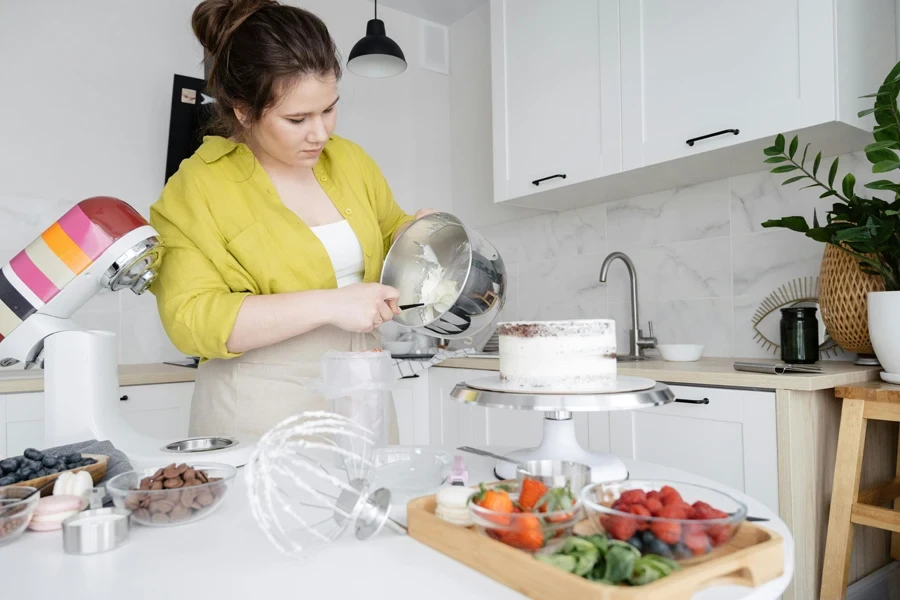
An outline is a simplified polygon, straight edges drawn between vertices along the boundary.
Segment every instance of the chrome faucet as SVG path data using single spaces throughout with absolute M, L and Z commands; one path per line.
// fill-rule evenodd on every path
M 621 259 L 627 269 L 629 274 L 631 290 L 632 328 L 630 332 L 630 355 L 636 359 L 643 359 L 643 349 L 654 347 L 657 341 L 653 334 L 652 322 L 648 322 L 649 328 L 649 337 L 644 337 L 639 325 L 638 297 L 636 271 L 633 263 L 629 257 L 621 252 L 612 252 L 604 259 L 599 277 L 600 283 L 606 283 L 610 264 L 616 259 Z

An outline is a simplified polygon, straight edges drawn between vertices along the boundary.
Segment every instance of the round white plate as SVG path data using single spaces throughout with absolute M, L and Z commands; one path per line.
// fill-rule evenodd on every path
M 519 394 L 547 394 L 551 395 L 570 394 L 582 394 L 586 395 L 623 393 L 639 391 L 650 389 L 656 385 L 655 381 L 644 377 L 626 376 L 617 376 L 616 380 L 609 384 L 589 389 L 583 388 L 573 389 L 565 387 L 551 388 L 544 387 L 540 388 L 524 388 L 501 381 L 499 373 L 464 382 L 468 387 L 485 391 Z

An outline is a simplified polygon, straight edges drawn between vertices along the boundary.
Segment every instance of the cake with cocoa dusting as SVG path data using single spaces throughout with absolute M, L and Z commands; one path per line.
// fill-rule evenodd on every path
M 522 390 L 588 391 L 601 389 L 614 383 L 616 376 L 616 345 L 615 324 L 613 320 L 595 319 L 588 320 L 508 322 L 499 324 L 497 331 L 499 341 L 500 377 L 502 381 Z

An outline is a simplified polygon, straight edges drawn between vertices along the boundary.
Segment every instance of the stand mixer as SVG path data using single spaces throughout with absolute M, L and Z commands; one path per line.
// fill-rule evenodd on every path
M 186 455 L 202 453 L 203 459 L 239 466 L 247 462 L 256 442 L 226 436 L 177 440 L 154 439 L 137 433 L 120 414 L 116 336 L 110 331 L 81 331 L 71 316 L 99 292 L 129 289 L 138 296 L 146 291 L 156 277 L 156 270 L 164 249 L 154 229 L 129 204 L 112 197 L 91 197 L 77 204 L 0 269 L 0 366 L 7 367 L 24 362 L 25 368 L 44 367 L 45 445 L 52 446 L 94 439 L 109 440 L 127 455 L 136 469 L 174 462 L 184 462 Z

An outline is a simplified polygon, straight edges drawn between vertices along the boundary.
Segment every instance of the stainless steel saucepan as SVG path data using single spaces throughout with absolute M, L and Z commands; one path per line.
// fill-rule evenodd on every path
M 394 322 L 437 338 L 455 339 L 473 336 L 489 325 L 504 305 L 507 282 L 505 265 L 497 249 L 481 235 L 465 226 L 457 217 L 448 213 L 436 213 L 417 220 L 395 242 L 386 257 L 380 283 L 397 288 L 400 292 L 400 305 L 421 303 L 423 284 L 431 271 L 438 266 L 443 269 L 443 278 L 454 281 L 459 291 L 449 310 L 438 312 L 426 306 L 406 310 L 394 317 Z

